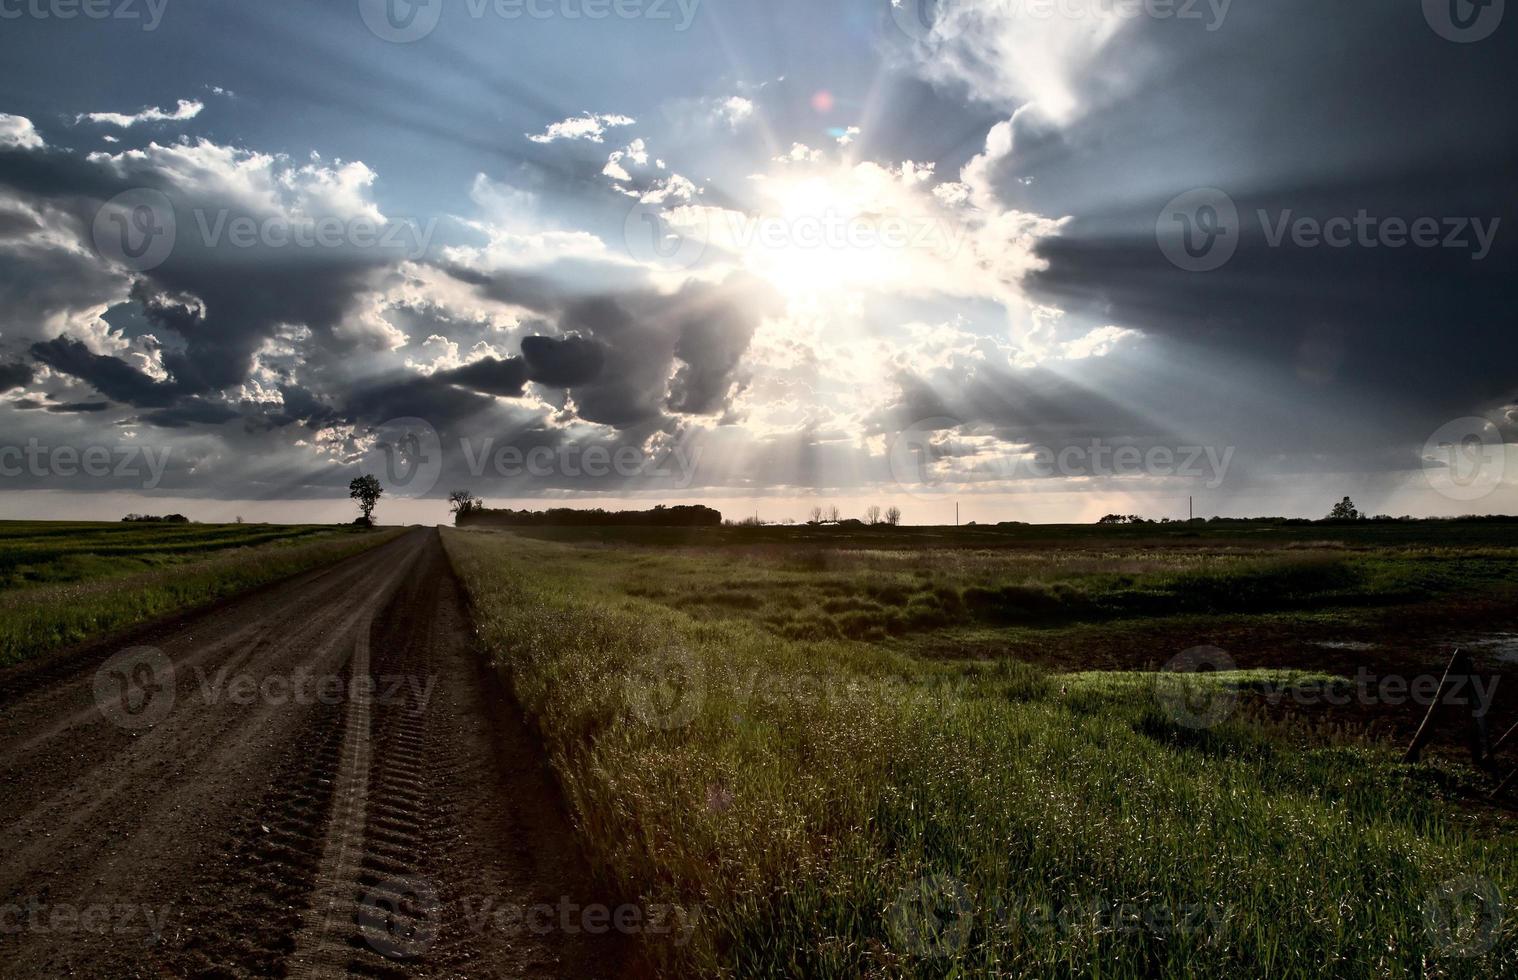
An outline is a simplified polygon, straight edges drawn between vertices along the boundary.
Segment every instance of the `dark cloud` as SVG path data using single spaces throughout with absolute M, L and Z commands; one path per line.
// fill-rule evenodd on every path
M 527 364 L 520 358 L 499 359 L 488 356 L 457 369 L 441 372 L 436 375 L 438 380 L 472 389 L 476 391 L 503 397 L 513 398 L 522 396 L 528 376 Z
M 11 363 L 9 364 L 0 364 L 0 393 L 18 388 L 23 388 L 32 381 L 34 374 L 33 369 L 25 363 Z
M 568 337 L 560 339 L 540 336 L 530 336 L 523 339 L 521 347 L 530 380 L 538 383 L 555 387 L 569 387 L 593 382 L 602 372 L 605 362 L 605 350 L 597 343 L 584 337 Z
M 1504 356 L 1518 309 L 1518 282 L 1509 273 L 1518 252 L 1518 117 L 1501 97 L 1518 86 L 1518 59 L 1500 37 L 1478 45 L 1449 44 L 1430 31 L 1418 4 L 1334 5 L 1290 0 L 1268 5 L 1235 4 L 1222 28 L 1209 34 L 1193 23 L 1140 18 L 1086 81 L 1083 98 L 1093 108 L 1065 129 L 1026 114 L 1018 118 L 1014 152 L 994 174 L 1008 205 L 1073 219 L 1038 249 L 1050 266 L 1029 280 L 1036 296 L 1096 322 L 1115 322 L 1237 365 L 1316 385 L 1320 398 L 1352 390 L 1367 400 L 1421 406 L 1420 425 L 1509 401 L 1518 390 L 1518 363 Z M 1439 218 L 1441 244 L 1454 221 L 1500 222 L 1491 253 L 1477 260 L 1475 234 L 1465 225 L 1465 248 L 1275 246 L 1269 239 L 1281 219 L 1355 217 L 1363 211 L 1376 220 Z M 1155 226 L 1170 199 L 1197 187 L 1218 187 L 1234 198 L 1242 218 L 1238 251 L 1223 268 L 1201 274 L 1170 265 L 1157 246 Z M 1313 414 L 1309 403 L 1299 403 L 1301 420 Z
M 377 424 L 399 418 L 421 418 L 442 432 L 451 431 L 457 426 L 491 411 L 496 404 L 492 397 L 458 387 L 442 378 L 402 374 L 394 374 L 383 379 L 359 385 L 346 400 L 340 413 L 341 419 L 351 424 Z
M 24 212 L 5 209 L 0 209 L 0 240 L 21 238 L 39 230 L 43 227 L 35 217 Z
M 125 283 L 120 276 L 104 268 L 87 254 L 50 244 L 12 244 L 0 244 L 0 335 L 9 340 L 28 341 L 50 339 L 56 321 L 118 298 Z
M 160 408 L 171 406 L 180 394 L 175 386 L 157 381 L 114 356 L 94 354 L 83 342 L 67 337 L 60 337 L 53 340 L 32 344 L 31 353 L 39 361 L 62 373 L 76 377 L 92 386 L 112 400 L 137 407 Z
M 47 411 L 57 414 L 92 414 L 107 411 L 111 405 L 107 402 L 77 402 L 75 403 L 63 403 L 48 406 Z
M 476 287 L 481 296 L 503 303 L 520 306 L 536 312 L 549 312 L 558 307 L 564 300 L 564 289 L 548 277 L 510 272 L 487 273 L 454 264 L 440 265 L 441 270 L 460 282 Z
M 692 282 L 668 296 L 646 289 L 575 296 L 555 289 L 552 300 L 543 300 L 542 283 L 510 274 L 495 276 L 464 270 L 449 270 L 491 299 L 538 309 L 565 334 L 561 338 L 529 337 L 523 341 L 521 368 L 511 359 L 458 369 L 444 376 L 446 380 L 509 396 L 517 392 L 517 379 L 570 389 L 579 418 L 623 429 L 645 426 L 668 428 L 674 415 L 717 414 L 729 408 L 740 361 L 761 318 L 779 303 L 772 289 L 744 276 L 735 276 L 719 284 Z
M 197 398 L 187 398 L 179 401 L 172 406 L 143 414 L 140 421 L 161 428 L 182 428 L 198 425 L 216 426 L 240 418 L 240 413 L 229 406 Z

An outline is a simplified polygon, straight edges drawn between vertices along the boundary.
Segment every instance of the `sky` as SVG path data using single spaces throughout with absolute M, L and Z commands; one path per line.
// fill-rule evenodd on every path
M 1501 0 L 766 0 L 281 0 L 0 0 L 0 518 L 99 518 L 176 511 L 198 520 L 345 521 L 349 480 L 373 472 L 387 488 L 380 521 L 443 522 L 453 489 L 508 507 L 710 504 L 731 518 L 796 519 L 896 505 L 911 522 L 1088 521 L 1105 514 L 1322 516 L 1347 494 L 1368 514 L 1518 513 L 1518 276 L 1518 16 Z

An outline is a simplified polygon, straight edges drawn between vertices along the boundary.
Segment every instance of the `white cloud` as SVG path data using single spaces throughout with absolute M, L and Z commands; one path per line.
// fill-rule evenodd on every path
M 647 167 L 649 157 L 645 140 L 639 138 L 632 141 L 628 146 L 609 155 L 607 164 L 603 169 L 602 174 L 620 182 L 631 181 L 631 175 L 623 164 L 624 159 L 640 167 Z
M 1110 353 L 1125 339 L 1139 336 L 1137 331 L 1112 325 L 1108 325 L 1091 330 L 1084 336 L 1063 344 L 1061 350 L 1063 357 L 1068 360 L 1080 360 L 1095 357 L 1103 357 Z
M 861 129 L 856 126 L 851 126 L 844 129 L 842 133 L 836 137 L 836 142 L 840 145 L 845 146 L 853 143 L 856 137 L 861 134 Z
M 633 125 L 637 120 L 627 116 L 612 114 L 587 114 L 581 116 L 568 118 L 551 124 L 542 134 L 528 134 L 528 139 L 535 143 L 546 144 L 561 140 L 570 140 L 581 139 L 593 142 L 603 142 L 607 128 Z
M 147 107 L 134 114 L 127 114 L 112 112 L 102 112 L 79 114 L 75 120 L 76 124 L 87 121 L 98 124 L 129 128 L 139 123 L 187 121 L 196 117 L 204 110 L 204 104 L 197 100 L 180 99 L 176 109 L 171 111 L 155 107 Z
M 732 96 L 720 102 L 715 108 L 716 115 L 721 120 L 731 129 L 736 130 L 742 123 L 753 115 L 755 108 L 754 102 L 741 96 Z
M 23 116 L 0 113 L 0 148 L 41 149 L 46 145 L 29 118 Z
M 920 71 L 931 81 L 963 83 L 977 99 L 1010 107 L 1031 103 L 1056 122 L 1068 121 L 1080 111 L 1078 85 L 1106 46 L 1132 17 L 1113 4 L 1081 3 L 1067 14 L 1040 13 L 1022 0 L 987 0 L 971 4 L 941 4 L 928 44 L 915 46 Z
M 478 270 L 537 268 L 568 260 L 616 264 L 622 260 L 609 250 L 601 238 L 589 232 L 559 229 L 543 218 L 537 195 L 478 174 L 471 189 L 471 198 L 482 214 L 479 219 L 466 221 L 465 225 L 488 240 L 484 247 L 460 246 L 447 248 L 441 253 L 447 261 Z
M 258 214 L 283 215 L 293 220 L 332 216 L 344 219 L 361 218 L 381 223 L 387 220 L 369 197 L 376 175 L 364 162 L 335 160 L 329 164 L 314 153 L 307 164 L 297 165 L 284 154 L 263 154 L 201 140 L 195 143 L 151 144 L 145 148 L 125 150 L 118 154 L 92 153 L 88 160 L 108 166 L 122 176 L 152 173 L 171 182 L 178 190 L 197 198 L 208 198 Z
M 822 151 L 813 149 L 797 141 L 785 156 L 775 158 L 775 162 L 786 163 L 814 163 L 821 162 L 823 158 Z
M 631 174 L 619 164 L 624 155 L 620 152 L 616 152 L 611 155 L 601 174 L 619 182 L 626 182 L 631 180 Z

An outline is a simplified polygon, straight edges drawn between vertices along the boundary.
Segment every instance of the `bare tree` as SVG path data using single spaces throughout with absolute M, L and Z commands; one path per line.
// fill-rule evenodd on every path
M 881 523 L 882 510 L 879 505 L 870 505 L 866 511 L 866 522 L 871 525 L 877 525 Z
M 456 521 L 472 512 L 483 508 L 484 501 L 475 497 L 469 490 L 456 490 L 449 493 L 450 510 L 455 516 Z
M 902 514 L 899 507 L 893 505 L 885 511 L 885 519 L 887 524 L 894 527 L 900 525 Z
M 831 505 L 828 510 L 828 520 L 833 523 L 838 523 L 841 518 L 840 508 L 836 505 Z
M 813 506 L 810 511 L 810 523 L 815 524 L 821 523 L 823 519 L 823 510 L 821 506 Z

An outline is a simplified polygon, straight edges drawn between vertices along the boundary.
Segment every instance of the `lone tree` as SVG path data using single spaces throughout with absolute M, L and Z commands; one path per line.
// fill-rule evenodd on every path
M 358 522 L 368 526 L 373 526 L 372 514 L 379 500 L 383 493 L 383 489 L 375 476 L 368 474 L 354 479 L 350 483 L 350 497 L 358 502 L 362 512 L 362 516 Z
M 469 490 L 454 490 L 449 495 L 449 502 L 451 511 L 455 516 L 455 524 L 461 518 L 484 507 L 484 501 L 476 497 Z
M 1360 520 L 1360 513 L 1350 498 L 1346 496 L 1339 503 L 1335 504 L 1328 516 L 1328 520 Z
M 870 505 L 866 510 L 866 523 L 870 525 L 877 525 L 881 523 L 882 508 L 878 505 Z
M 885 522 L 892 527 L 899 526 L 902 518 L 902 513 L 899 507 L 893 505 L 886 510 L 885 515 Z

